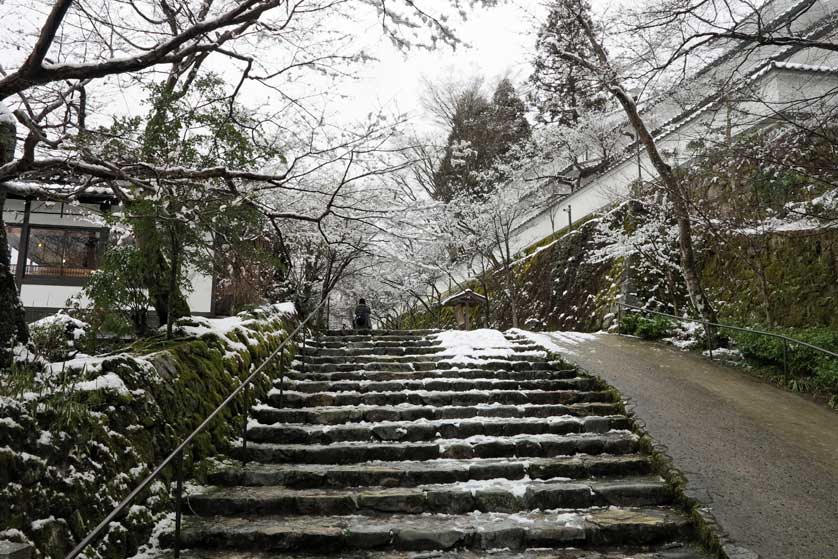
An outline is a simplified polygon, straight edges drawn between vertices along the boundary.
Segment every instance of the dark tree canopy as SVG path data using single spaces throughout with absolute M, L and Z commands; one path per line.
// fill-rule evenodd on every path
M 445 153 L 435 176 L 437 196 L 447 202 L 460 193 L 480 194 L 490 191 L 494 185 L 494 181 L 486 181 L 484 173 L 491 170 L 494 163 L 508 153 L 512 146 L 530 137 L 531 131 L 526 116 L 526 105 L 517 94 L 510 80 L 505 78 L 499 82 L 491 99 L 487 99 L 480 90 L 479 83 L 473 84 L 458 95 L 455 103 Z
M 581 13 L 590 13 L 590 4 L 585 0 L 552 0 L 546 22 L 540 28 L 536 45 L 537 53 L 534 63 L 535 69 L 530 79 L 535 88 L 529 99 L 537 110 L 538 121 L 566 125 L 576 125 L 582 112 L 603 111 L 607 102 L 607 96 L 594 76 L 557 56 L 557 52 L 570 52 L 585 60 L 593 60 L 596 56 L 575 15 Z

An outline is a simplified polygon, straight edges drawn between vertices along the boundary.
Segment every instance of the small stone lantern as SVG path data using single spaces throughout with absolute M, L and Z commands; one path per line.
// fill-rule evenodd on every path
M 476 293 L 469 289 L 465 290 L 446 299 L 442 302 L 442 306 L 449 306 L 454 308 L 455 316 L 458 325 L 461 329 L 470 330 L 470 313 L 471 307 L 483 304 L 488 300 L 485 296 Z

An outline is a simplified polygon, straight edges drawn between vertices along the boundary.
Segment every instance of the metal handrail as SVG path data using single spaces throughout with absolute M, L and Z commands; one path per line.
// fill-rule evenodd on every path
M 180 505 L 182 489 L 182 454 L 191 441 L 207 427 L 235 398 L 243 390 L 250 385 L 266 366 L 274 360 L 278 354 L 282 357 L 284 349 L 297 333 L 303 331 L 303 346 L 305 342 L 305 334 L 304 327 L 315 315 L 326 302 L 324 297 L 315 308 L 273 352 L 196 428 L 126 497 L 70 552 L 66 555 L 64 559 L 74 559 L 100 536 L 113 520 L 127 508 L 136 498 L 145 489 L 160 476 L 164 469 L 177 459 L 176 467 L 178 480 L 177 485 L 176 514 L 176 540 L 175 557 L 179 557 Z
M 683 317 L 651 310 L 617 301 L 618 306 L 642 312 L 666 317 L 678 320 L 684 322 L 692 322 L 704 324 L 707 331 L 707 326 L 712 326 L 721 329 L 726 329 L 765 336 L 783 340 L 784 344 L 784 368 L 787 368 L 787 361 L 786 357 L 787 347 L 789 343 L 803 346 L 834 358 L 838 359 L 838 353 L 833 352 L 824 348 L 793 338 L 780 334 L 742 327 L 716 323 L 694 318 Z M 712 359 L 712 347 L 711 350 L 710 348 Z

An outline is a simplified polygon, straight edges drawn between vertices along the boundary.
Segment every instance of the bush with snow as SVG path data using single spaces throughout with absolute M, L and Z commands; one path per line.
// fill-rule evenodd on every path
M 72 317 L 62 312 L 50 315 L 29 325 L 32 350 L 36 357 L 40 357 L 49 362 L 62 361 L 72 358 L 79 353 L 81 344 L 89 330 L 89 325 L 81 320 Z

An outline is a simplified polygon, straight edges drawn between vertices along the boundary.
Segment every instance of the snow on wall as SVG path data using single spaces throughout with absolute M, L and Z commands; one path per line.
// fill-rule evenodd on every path
M 735 134 L 743 132 L 802 99 L 838 91 L 838 53 L 818 54 L 803 50 L 804 54 L 798 53 L 787 62 L 769 63 L 750 86 L 761 102 L 742 102 L 734 105 L 731 115 Z M 640 174 L 645 179 L 657 175 L 644 150 L 639 156 L 631 155 L 603 172 L 589 179 L 574 193 L 542 209 L 515 229 L 511 243 L 512 251 L 520 251 L 542 240 L 567 226 L 569 213 L 575 223 L 625 198 L 629 193 L 630 185 Z M 717 129 L 727 123 L 727 112 L 714 103 L 710 103 L 685 119 L 666 127 L 664 117 L 673 118 L 677 114 L 670 105 L 664 103 L 654 109 L 658 114 L 650 120 L 664 127 L 656 135 L 658 147 L 667 157 L 669 164 L 677 165 L 688 161 L 690 150 L 689 145 L 692 141 L 706 138 L 709 130 Z M 460 282 L 472 276 L 467 265 L 463 264 L 451 274 Z M 437 281 L 437 288 L 445 293 L 450 282 L 446 276 Z M 830 103 L 838 103 L 838 98 L 832 97 Z M 758 68 L 751 64 L 746 67 L 752 70 Z

